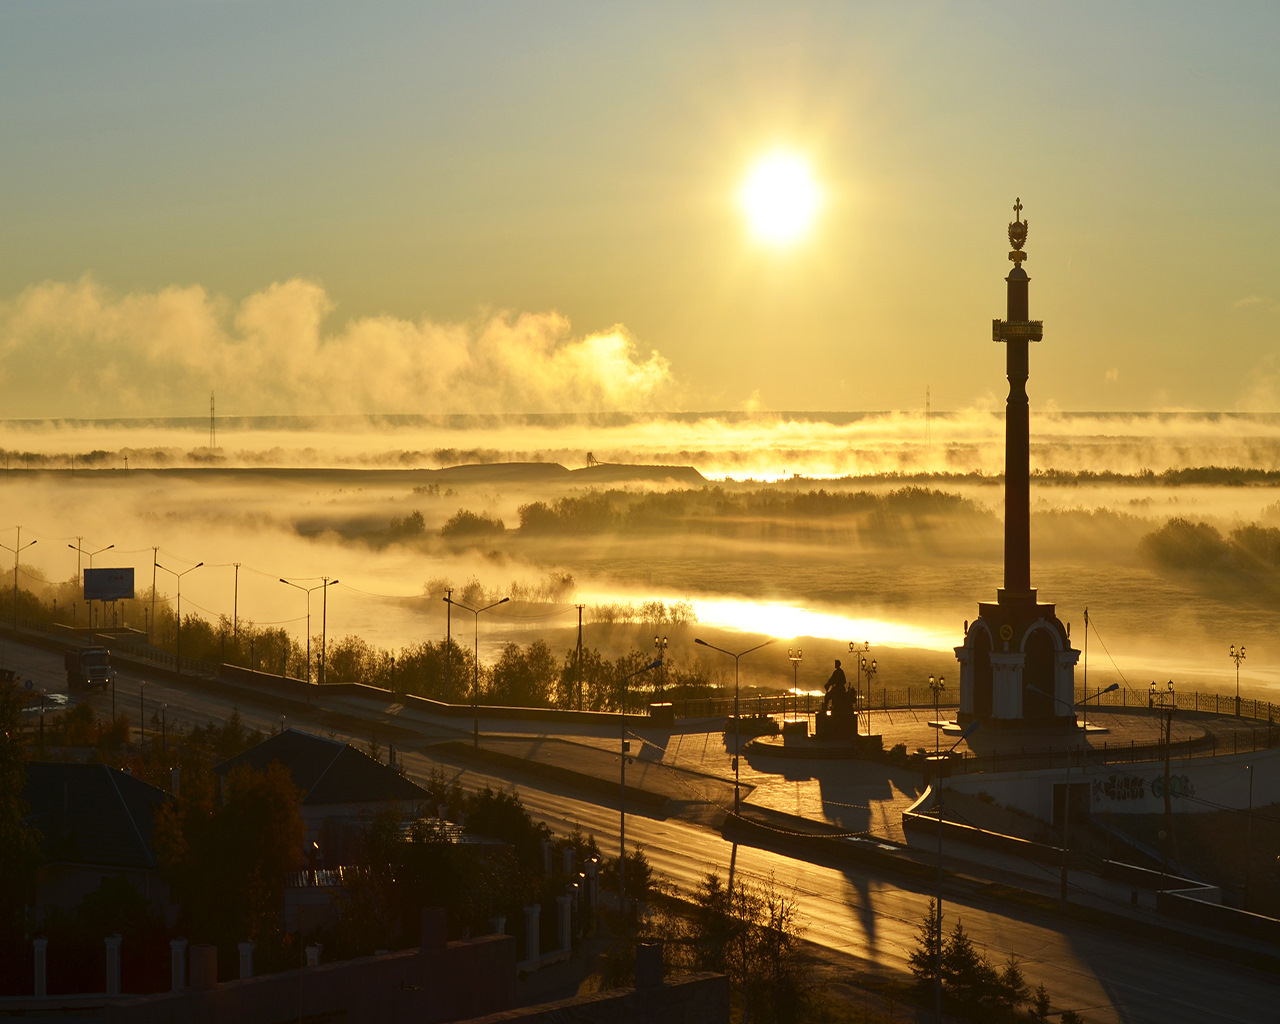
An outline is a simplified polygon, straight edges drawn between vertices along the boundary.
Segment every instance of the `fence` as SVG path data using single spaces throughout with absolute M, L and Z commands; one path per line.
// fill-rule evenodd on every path
M 952 694 L 935 704 L 932 690 L 926 686 L 893 689 L 883 688 L 871 691 L 869 705 L 865 698 L 859 698 L 857 705 L 858 713 L 893 710 L 912 710 L 955 709 L 959 705 Z M 822 698 L 808 694 L 754 695 L 740 699 L 741 715 L 794 715 L 801 716 L 818 712 L 822 705 Z M 734 698 L 691 698 L 674 701 L 676 717 L 701 717 L 732 716 L 734 711 Z

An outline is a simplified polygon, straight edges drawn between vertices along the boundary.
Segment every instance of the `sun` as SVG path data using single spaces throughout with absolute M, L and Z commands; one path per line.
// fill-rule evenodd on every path
M 795 242 L 809 233 L 821 203 L 821 192 L 806 161 L 799 156 L 783 152 L 775 152 L 759 159 L 752 167 L 739 192 L 739 201 L 753 235 L 764 242 L 779 245 Z

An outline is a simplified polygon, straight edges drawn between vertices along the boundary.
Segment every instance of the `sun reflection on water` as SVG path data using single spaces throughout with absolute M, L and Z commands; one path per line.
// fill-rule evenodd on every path
M 878 645 L 908 646 L 936 650 L 948 650 L 957 644 L 956 630 L 944 631 L 905 621 L 854 616 L 781 602 L 760 601 L 723 597 L 667 598 L 667 604 L 682 599 L 692 606 L 700 626 L 780 638 L 805 637 L 841 641 L 870 639 Z M 627 600 L 618 594 L 586 593 L 581 596 L 586 602 L 604 604 Z

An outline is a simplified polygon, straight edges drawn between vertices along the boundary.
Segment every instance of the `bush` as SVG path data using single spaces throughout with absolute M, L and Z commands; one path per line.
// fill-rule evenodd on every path
M 461 509 L 440 528 L 441 537 L 455 539 L 486 539 L 505 533 L 505 526 L 502 521 L 464 509 Z

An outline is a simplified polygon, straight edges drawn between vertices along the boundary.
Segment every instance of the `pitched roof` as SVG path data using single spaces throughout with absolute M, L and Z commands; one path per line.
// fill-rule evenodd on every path
M 150 842 L 156 809 L 168 800 L 168 795 L 162 790 L 117 769 L 102 764 L 29 762 L 23 796 L 30 810 L 26 820 L 42 832 L 42 851 L 51 862 L 134 868 L 154 868 L 157 862 Z
M 291 729 L 287 729 L 215 767 L 215 772 L 222 776 L 243 763 L 265 772 L 272 762 L 278 762 L 289 771 L 295 784 L 303 791 L 303 805 L 357 804 L 396 801 L 418 801 L 428 797 L 426 791 L 401 775 L 393 768 L 343 742 Z

